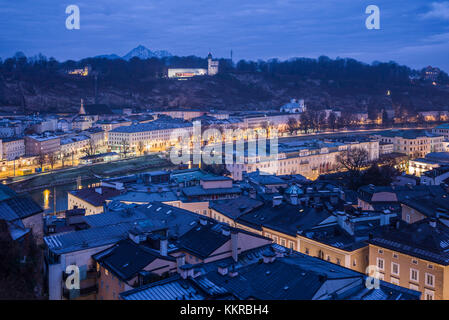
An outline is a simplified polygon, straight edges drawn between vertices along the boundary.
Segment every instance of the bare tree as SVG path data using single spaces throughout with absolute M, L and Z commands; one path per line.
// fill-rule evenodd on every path
M 87 155 L 85 156 L 90 156 L 95 154 L 96 152 L 97 147 L 93 141 L 91 140 L 93 139 L 89 139 L 89 140 L 86 146 L 83 150 L 83 152 Z
M 53 169 L 55 164 L 57 160 L 57 157 L 55 153 L 50 153 L 52 154 L 48 154 L 48 160 L 50 164 L 51 168 L 52 169 Z
M 287 129 L 291 135 L 293 132 L 297 130 L 299 125 L 297 120 L 295 118 L 291 117 L 289 117 L 287 123 Z
M 369 165 L 368 156 L 368 151 L 363 148 L 359 148 L 349 148 L 341 152 L 336 156 L 336 160 L 339 167 L 348 171 L 351 173 L 355 173 L 358 174 L 361 170 Z
M 121 151 L 123 154 L 125 158 L 126 158 L 126 157 L 129 152 L 129 144 L 124 138 L 121 142 Z
M 269 136 L 269 130 L 270 126 L 268 121 L 264 121 L 261 123 L 261 127 L 264 131 L 265 129 L 266 138 L 270 137 Z
M 37 162 L 39 165 L 42 171 L 44 165 L 46 162 L 46 158 L 45 154 L 41 153 L 40 153 L 37 158 Z
M 337 123 L 337 118 L 335 113 L 333 112 L 331 112 L 327 120 L 328 127 L 333 131 L 335 131 Z
M 349 182 L 351 187 L 356 188 L 358 185 L 361 175 L 361 171 L 369 165 L 368 152 L 366 149 L 360 148 L 349 148 L 343 151 L 336 157 L 337 165 L 339 168 L 344 170 L 348 172 L 350 181 Z
M 137 146 L 137 150 L 138 149 L 140 155 L 142 155 L 145 149 L 145 146 L 143 142 L 141 141 L 140 140 Z

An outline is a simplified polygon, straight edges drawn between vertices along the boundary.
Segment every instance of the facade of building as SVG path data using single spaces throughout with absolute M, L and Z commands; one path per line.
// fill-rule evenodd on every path
M 284 105 L 280 107 L 280 112 L 295 113 L 300 113 L 304 112 L 306 108 L 305 106 L 304 99 L 291 99 L 290 103 Z
M 212 59 L 212 55 L 210 52 L 208 55 L 208 67 L 207 74 L 210 76 L 216 75 L 218 73 L 219 69 L 219 61 L 217 61 Z
M 32 136 L 25 136 L 25 155 L 32 155 L 49 154 L 57 152 L 60 150 L 60 137 L 54 136 L 45 136 L 47 135 L 41 136 L 34 135 Z
M 372 137 L 384 143 L 392 143 L 394 146 L 394 152 L 404 153 L 413 158 L 423 157 L 430 152 L 439 152 L 443 151 L 443 147 L 442 143 L 444 139 L 443 135 L 439 135 L 420 130 L 412 130 L 402 131 L 390 130 L 392 131 L 372 135 Z
M 381 279 L 390 283 L 421 292 L 423 300 L 445 300 L 449 299 L 449 284 L 448 269 L 449 261 L 446 250 L 446 243 L 449 243 L 449 229 L 444 225 L 432 219 L 425 219 L 412 224 L 402 224 L 397 226 L 397 230 L 393 230 L 369 241 L 369 264 L 377 267 Z
M 139 148 L 143 148 L 144 150 L 159 149 L 165 149 L 171 145 L 176 144 L 180 136 L 184 133 L 188 136 L 193 130 L 192 124 L 172 119 L 172 121 L 157 121 L 135 125 L 119 127 L 108 132 L 108 144 L 114 152 L 115 150 L 122 151 L 124 147 L 132 151 L 137 152 Z
M 449 123 L 445 123 L 445 124 L 440 125 L 432 129 L 432 133 L 436 134 L 437 135 L 441 135 L 445 137 L 447 139 L 449 139 Z
M 5 160 L 10 161 L 25 155 L 25 143 L 24 139 L 20 138 L 19 139 L 13 138 L 7 139 L 7 138 L 2 140 L 2 159 Z
M 341 140 L 343 141 L 325 142 L 303 142 L 296 144 L 279 143 L 277 159 L 273 159 L 268 155 L 264 157 L 257 155 L 245 155 L 245 158 L 239 163 L 227 164 L 226 166 L 234 180 L 242 180 L 243 172 L 251 173 L 258 170 L 265 173 L 281 175 L 300 174 L 309 179 L 315 179 L 321 174 L 334 171 L 338 165 L 336 158 L 341 152 L 350 148 L 362 148 L 368 151 L 368 160 L 373 161 L 379 159 L 379 142 L 374 140 L 359 141 L 353 140 Z
M 85 215 L 90 215 L 102 213 L 104 209 L 103 205 L 104 205 L 107 199 L 117 196 L 122 192 L 114 188 L 100 186 L 95 188 L 86 188 L 78 190 L 70 191 L 68 193 L 68 208 L 69 210 L 77 208 L 85 209 Z

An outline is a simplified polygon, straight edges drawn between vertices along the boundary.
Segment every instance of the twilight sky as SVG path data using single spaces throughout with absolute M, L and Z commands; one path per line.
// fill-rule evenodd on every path
M 438 66 L 449 72 L 449 0 L 287 0 L 89 0 L 0 0 L 0 57 L 4 59 L 21 50 L 29 57 L 40 52 L 48 57 L 52 56 L 59 60 L 78 59 L 90 56 L 114 53 L 122 56 L 140 43 L 152 50 L 167 50 L 176 55 L 191 55 L 206 56 L 209 50 L 217 57 L 228 57 L 231 49 L 234 53 L 234 61 L 240 59 L 255 59 L 328 56 L 332 58 L 339 57 L 350 57 L 370 63 L 375 60 L 382 61 L 392 60 L 417 68 L 429 65 Z M 72 4 L 80 6 L 81 30 L 67 30 L 65 26 L 66 15 L 65 8 Z M 365 26 L 365 8 L 372 4 L 379 6 L 381 30 L 367 30 Z

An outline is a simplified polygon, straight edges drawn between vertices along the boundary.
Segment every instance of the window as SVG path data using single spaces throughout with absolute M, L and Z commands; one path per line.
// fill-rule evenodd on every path
M 397 259 L 398 257 L 398 255 L 394 253 L 393 256 L 393 258 Z
M 418 261 L 414 259 L 412 259 L 412 263 L 416 265 L 418 264 Z
M 419 271 L 415 269 L 410 269 L 410 280 L 417 281 L 419 281 Z
M 309 249 L 307 248 L 305 248 L 305 253 L 308 254 L 309 254 Z
M 336 264 L 339 265 L 341 264 L 341 262 L 339 258 L 336 258 Z
M 394 275 L 399 275 L 399 264 L 392 262 L 391 265 L 391 273 Z
M 353 265 L 354 267 L 357 266 L 357 262 L 355 258 L 353 261 Z
M 105 269 L 105 275 L 107 276 L 109 273 L 107 269 Z
M 289 241 L 289 247 L 290 249 L 294 249 L 294 242 L 293 241 Z
M 378 252 L 379 254 L 383 254 L 383 250 L 381 249 L 379 249 Z
M 426 273 L 426 278 L 425 276 L 426 281 L 425 284 L 431 287 L 434 287 L 435 280 L 435 276 L 432 274 Z
M 410 223 L 410 219 L 411 221 L 410 216 L 408 213 L 406 216 L 406 222 L 409 223 Z
M 384 259 L 378 258 L 377 259 L 377 266 L 380 270 L 384 270 Z
M 426 289 L 424 293 L 424 296 L 425 300 L 434 300 L 434 291 L 428 290 Z

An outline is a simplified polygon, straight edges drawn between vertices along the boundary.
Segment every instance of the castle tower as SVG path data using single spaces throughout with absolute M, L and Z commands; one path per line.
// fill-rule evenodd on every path
M 82 98 L 81 100 L 81 104 L 79 114 L 81 115 L 85 115 L 86 113 L 84 107 L 84 102 Z
M 211 76 L 215 75 L 218 73 L 219 61 L 216 61 L 212 60 L 212 55 L 209 51 L 208 58 L 208 75 Z

